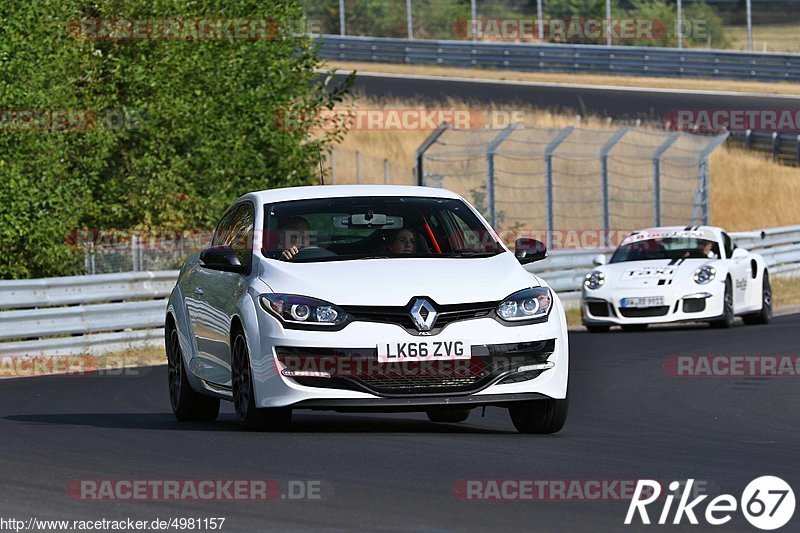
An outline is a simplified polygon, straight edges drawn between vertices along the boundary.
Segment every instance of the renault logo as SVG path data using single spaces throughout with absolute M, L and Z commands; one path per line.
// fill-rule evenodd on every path
M 412 307 L 410 313 L 412 320 L 419 331 L 429 331 L 432 327 L 437 316 L 437 313 L 431 303 L 424 299 L 416 299 Z

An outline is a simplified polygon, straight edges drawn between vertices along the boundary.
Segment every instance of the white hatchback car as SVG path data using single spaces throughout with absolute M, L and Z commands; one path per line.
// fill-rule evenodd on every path
M 514 425 L 520 432 L 549 433 L 561 430 L 567 415 L 568 345 L 565 315 L 560 300 L 546 284 L 520 266 L 546 257 L 544 245 L 532 239 L 519 239 L 512 255 L 478 212 L 457 194 L 442 189 L 371 185 L 300 187 L 254 192 L 241 197 L 225 213 L 216 227 L 211 246 L 185 263 L 170 298 L 165 319 L 171 405 L 178 419 L 211 420 L 217 418 L 220 399 L 233 401 L 238 419 L 246 429 L 277 429 L 287 426 L 294 408 L 345 411 L 425 411 L 433 422 L 464 421 L 474 406 L 508 407 Z
M 596 268 L 585 277 L 582 298 L 583 323 L 590 332 L 605 332 L 614 324 L 629 330 L 643 330 L 650 324 L 695 321 L 707 321 L 714 327 L 730 328 L 736 316 L 741 316 L 746 324 L 766 324 L 772 318 L 772 294 L 767 266 L 762 256 L 738 247 L 723 229 L 710 226 L 648 228 L 634 232 L 624 239 L 607 264 L 603 255 L 595 259 Z

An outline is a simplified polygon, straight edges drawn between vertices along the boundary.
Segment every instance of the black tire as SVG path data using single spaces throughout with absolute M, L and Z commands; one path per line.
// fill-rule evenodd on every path
M 733 304 L 733 292 L 731 280 L 728 278 L 725 283 L 723 314 L 721 318 L 710 322 L 711 328 L 728 329 L 732 327 L 735 319 Z
M 757 313 L 745 315 L 742 317 L 745 324 L 750 325 L 768 324 L 771 320 L 773 316 L 772 293 L 768 274 L 765 270 L 762 285 L 762 309 Z
M 586 329 L 591 333 L 606 333 L 610 330 L 610 326 L 604 325 L 585 325 Z
M 232 383 L 233 401 L 237 419 L 242 427 L 249 431 L 274 431 L 286 429 L 289 425 L 291 420 L 291 409 L 285 408 L 257 408 L 255 404 L 255 397 L 248 349 L 244 333 L 239 329 L 233 335 L 231 367 L 232 371 Z
M 648 328 L 649 324 L 628 324 L 626 325 L 622 325 L 621 327 L 624 331 L 631 332 L 639 332 L 644 331 Z
M 171 319 L 167 324 L 165 335 L 166 350 L 168 362 L 168 383 L 171 407 L 176 418 L 183 421 L 214 421 L 218 417 L 220 406 L 220 400 L 198 393 L 192 389 L 187 377 L 177 330 Z
M 509 413 L 515 427 L 519 433 L 534 434 L 545 434 L 556 433 L 562 429 L 566 420 L 568 409 L 568 398 L 560 400 L 552 399 L 536 400 L 517 402 L 509 408 Z
M 468 408 L 460 408 L 451 407 L 447 408 L 435 408 L 426 410 L 427 417 L 430 421 L 440 423 L 457 423 L 465 421 L 468 417 L 471 410 Z

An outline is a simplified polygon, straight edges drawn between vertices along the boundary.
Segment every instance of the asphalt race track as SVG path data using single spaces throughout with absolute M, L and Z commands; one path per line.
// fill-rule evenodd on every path
M 465 501 L 453 495 L 454 484 L 459 480 L 504 479 L 572 480 L 703 479 L 711 493 L 726 492 L 738 498 L 748 481 L 763 475 L 777 475 L 796 488 L 800 485 L 800 378 L 675 378 L 662 367 L 670 355 L 800 355 L 800 315 L 787 315 L 768 326 L 736 326 L 731 332 L 691 326 L 657 329 L 641 333 L 571 334 L 571 408 L 566 428 L 555 436 L 516 435 L 505 410 L 488 408 L 483 419 L 477 410 L 462 424 L 433 424 L 419 414 L 349 414 L 298 412 L 290 432 L 256 434 L 239 431 L 228 403 L 217 423 L 178 423 L 169 409 L 165 366 L 138 369 L 125 376 L 43 377 L 0 381 L 1 516 L 82 519 L 227 517 L 222 531 L 356 529 L 367 531 L 462 531 L 467 530 L 602 531 L 690 529 L 684 519 L 683 526 L 622 526 L 628 503 L 621 501 Z M 285 488 L 290 480 L 319 480 L 321 500 L 227 501 L 82 501 L 66 495 L 71 479 L 275 479 Z M 725 527 L 695 526 L 694 531 L 709 529 L 755 531 L 738 511 Z M 784 529 L 797 531 L 798 513 Z M 660 506 L 650 513 L 654 521 L 660 513 Z
M 661 120 L 668 111 L 682 109 L 727 109 L 744 110 L 797 109 L 800 105 L 800 97 L 744 94 L 720 94 L 671 90 L 623 89 L 612 87 L 597 87 L 493 82 L 489 80 L 442 79 L 420 78 L 397 75 L 374 75 L 359 73 L 355 83 L 355 92 L 375 97 L 398 98 L 442 102 L 449 98 L 456 98 L 479 103 L 509 104 L 522 103 L 540 108 L 625 119 Z M 345 75 L 336 75 L 335 81 L 342 81 Z

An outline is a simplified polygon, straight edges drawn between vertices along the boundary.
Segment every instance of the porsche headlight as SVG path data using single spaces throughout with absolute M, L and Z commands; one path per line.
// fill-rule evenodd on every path
M 696 283 L 703 285 L 708 283 L 715 279 L 716 273 L 716 269 L 709 265 L 705 265 L 698 268 L 695 272 L 693 278 Z
M 549 288 L 545 287 L 539 287 L 519 291 L 509 296 L 500 303 L 496 310 L 497 314 L 502 320 L 514 322 L 546 318 L 549 313 L 552 306 L 552 296 Z
M 594 290 L 599 289 L 605 282 L 605 273 L 598 271 L 593 271 L 585 276 L 584 285 L 587 289 Z
M 306 325 L 329 326 L 339 326 L 347 320 L 347 314 L 342 310 L 334 305 L 324 301 L 304 296 L 284 294 L 265 294 L 260 297 L 262 306 L 276 316 L 287 325 Z

